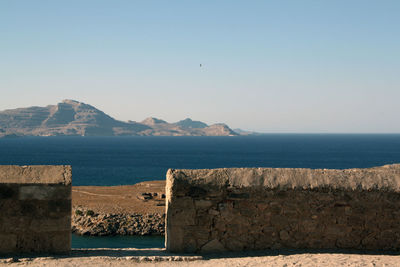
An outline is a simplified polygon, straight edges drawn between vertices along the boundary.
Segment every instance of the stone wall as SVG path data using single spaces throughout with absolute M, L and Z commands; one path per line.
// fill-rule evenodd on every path
M 71 166 L 0 166 L 0 254 L 13 253 L 66 253 L 70 251 L 71 245 Z
M 333 248 L 385 250 L 398 250 L 400 246 L 400 165 L 388 165 L 382 167 L 363 169 L 331 170 L 252 168 L 217 169 L 211 170 L 169 170 L 167 174 L 167 210 L 166 249 L 172 252 L 208 252 L 254 250 L 286 248 Z

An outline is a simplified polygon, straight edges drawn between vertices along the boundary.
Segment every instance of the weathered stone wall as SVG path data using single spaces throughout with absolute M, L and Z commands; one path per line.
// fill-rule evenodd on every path
M 39 252 L 54 253 L 65 253 L 70 251 L 71 245 L 71 166 L 0 166 L 0 254 L 13 253 L 35 253 Z
M 166 248 L 172 252 L 207 252 L 253 250 L 281 248 L 337 248 L 398 250 L 400 246 L 400 165 L 389 165 L 381 167 L 365 169 L 331 170 L 252 168 L 217 169 L 211 170 L 169 170 L 167 174 L 167 211 Z

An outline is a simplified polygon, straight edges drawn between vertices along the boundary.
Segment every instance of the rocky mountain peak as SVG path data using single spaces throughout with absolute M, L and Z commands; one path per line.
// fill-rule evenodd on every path
M 45 107 L 34 107 L 22 108 L 0 111 L 0 137 L 14 135 L 22 136 L 26 135 L 33 136 L 81 135 L 82 136 L 117 136 L 126 135 L 131 136 L 135 135 L 192 136 L 223 136 L 238 135 L 232 130 L 225 124 L 215 124 L 210 126 L 200 121 L 195 121 L 189 118 L 173 123 L 169 123 L 158 118 L 150 117 L 139 123 L 132 121 L 125 122 L 117 120 L 106 114 L 102 111 L 90 105 L 75 100 L 67 99 L 55 105 L 49 105 Z
M 192 119 L 188 118 L 185 119 L 177 122 L 175 124 L 183 128 L 204 128 L 208 127 L 208 125 L 200 121 L 193 121 Z
M 231 129 L 226 124 L 222 123 L 216 123 L 218 124 L 214 124 L 206 128 L 209 135 L 213 135 L 218 136 L 216 135 L 223 136 L 227 136 L 225 135 L 232 136 L 239 135 Z
M 62 103 L 71 105 L 76 106 L 82 104 L 81 102 L 74 100 L 69 99 L 65 99 L 60 103 L 58 104 L 61 104 Z
M 158 124 L 163 124 L 167 123 L 166 121 L 152 117 L 149 117 L 147 118 L 140 123 L 151 126 Z

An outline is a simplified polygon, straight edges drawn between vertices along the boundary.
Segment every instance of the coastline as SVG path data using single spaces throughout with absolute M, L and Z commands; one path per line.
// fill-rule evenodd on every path
M 150 181 L 138 183 L 134 185 L 114 186 L 72 186 L 72 200 L 71 231 L 76 234 L 80 235 L 101 236 L 126 235 L 164 235 L 165 231 L 165 181 Z
M 80 209 L 73 209 L 73 214 L 71 222 L 71 229 L 72 233 L 80 235 L 101 236 L 128 235 L 165 235 L 165 214 L 137 214 L 139 213 L 130 214 L 90 213 L 91 210 L 79 208 Z M 82 212 L 82 215 L 76 214 Z

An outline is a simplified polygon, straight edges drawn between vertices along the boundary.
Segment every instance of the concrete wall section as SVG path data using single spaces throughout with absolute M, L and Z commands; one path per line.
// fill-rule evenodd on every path
M 381 167 L 365 169 L 331 170 L 248 168 L 204 170 L 169 170 L 167 174 L 167 211 L 166 248 L 172 252 L 207 252 L 253 250 L 259 250 L 273 248 L 338 248 L 399 250 L 400 243 L 400 165 L 389 165 Z
M 38 252 L 55 253 L 65 253 L 70 251 L 71 241 L 71 166 L 0 166 L 0 253 L 34 253 Z

